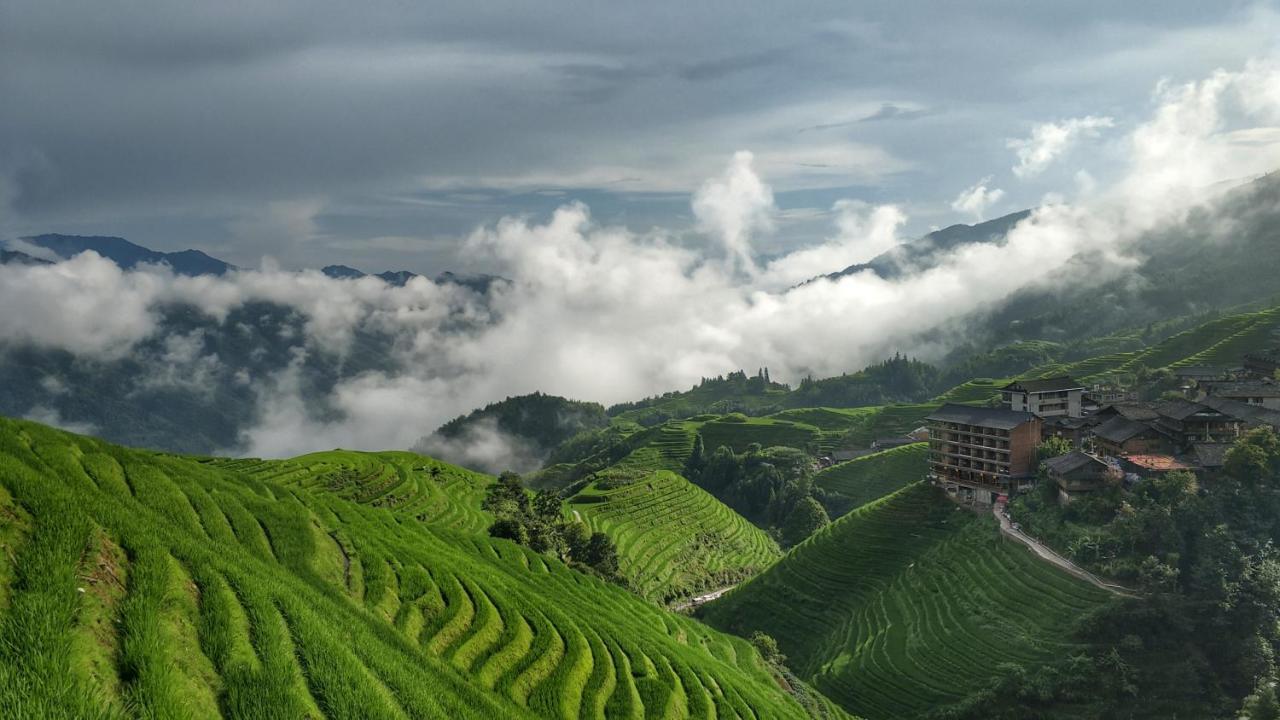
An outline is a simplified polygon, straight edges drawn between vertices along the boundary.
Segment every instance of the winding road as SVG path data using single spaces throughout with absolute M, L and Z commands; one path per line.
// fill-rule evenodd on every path
M 1002 533 L 1022 543 L 1043 560 L 1084 581 L 1115 595 L 1130 598 L 1136 598 L 1140 595 L 1135 591 L 1113 583 L 1106 582 L 1057 553 L 1042 543 L 1013 526 L 1010 519 L 1004 514 L 1004 504 L 993 505 L 993 514 L 999 522 Z

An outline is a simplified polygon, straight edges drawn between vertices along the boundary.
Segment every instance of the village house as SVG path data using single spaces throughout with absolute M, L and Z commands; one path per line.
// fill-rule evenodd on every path
M 960 502 L 992 505 L 998 497 L 1031 486 L 1036 469 L 1036 447 L 1041 437 L 1041 419 L 1030 412 L 978 407 L 948 403 L 926 418 L 930 432 L 930 479 Z
M 1105 420 L 1090 430 L 1088 443 L 1098 455 L 1107 457 L 1168 451 L 1172 449 L 1172 444 L 1166 434 L 1149 421 L 1133 419 L 1117 414 Z
M 1177 399 L 1156 403 L 1154 409 L 1158 416 L 1155 421 L 1156 425 L 1176 441 L 1178 451 L 1189 449 L 1195 442 L 1234 442 L 1240 435 L 1243 422 L 1227 413 L 1205 404 L 1182 399 Z
M 1030 380 L 1017 380 L 1002 388 L 1003 403 L 1013 412 L 1030 412 L 1042 418 L 1062 416 L 1078 417 L 1082 415 L 1081 401 L 1085 388 L 1067 375 L 1053 378 Z
M 1079 450 L 1074 450 L 1067 454 L 1045 460 L 1043 466 L 1048 479 L 1057 485 L 1059 501 L 1063 505 L 1070 503 L 1074 498 L 1104 489 L 1109 479 L 1114 477 L 1118 480 L 1119 475 L 1113 471 L 1112 467 L 1097 457 Z
M 1233 400 L 1250 405 L 1260 406 L 1271 410 L 1280 410 L 1280 383 L 1270 380 L 1203 382 L 1199 385 L 1199 399 L 1210 396 Z
M 1273 348 L 1268 350 L 1247 354 L 1243 357 L 1243 366 L 1246 374 L 1259 379 L 1275 379 L 1280 371 L 1280 348 Z

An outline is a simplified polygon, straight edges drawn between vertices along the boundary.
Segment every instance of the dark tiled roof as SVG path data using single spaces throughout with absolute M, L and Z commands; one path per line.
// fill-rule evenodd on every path
M 1101 409 L 1097 414 L 1101 415 L 1113 413 L 1131 420 L 1153 420 L 1160 416 L 1151 403 L 1132 402 L 1130 403 L 1113 403 Z
M 1094 456 L 1079 450 L 1075 450 L 1064 455 L 1045 460 L 1045 464 L 1051 472 L 1060 475 L 1066 474 L 1088 466 L 1096 466 L 1095 470 L 1102 471 L 1107 468 L 1107 464 Z
M 1229 443 L 1198 443 L 1194 445 L 1192 454 L 1197 464 L 1203 468 L 1217 468 L 1223 466 L 1226 452 L 1233 446 Z
M 1183 399 L 1175 399 L 1158 403 L 1155 407 L 1160 416 L 1176 420 L 1183 420 L 1196 414 L 1208 412 L 1214 414 L 1219 414 L 1217 410 L 1201 403 Z
M 1230 382 L 1206 383 L 1202 385 L 1210 394 L 1220 397 L 1280 397 L 1280 384 L 1262 381 L 1253 382 Z
M 997 408 L 989 408 L 947 403 L 926 418 L 931 421 L 959 423 L 993 428 L 1010 430 L 1036 418 L 1032 413 L 1020 412 Z
M 1209 396 L 1204 399 L 1202 403 L 1215 409 L 1224 414 L 1236 419 L 1252 424 L 1265 424 L 1280 429 L 1280 411 L 1261 407 L 1226 398 Z
M 1132 438 L 1148 432 L 1156 432 L 1155 428 L 1144 422 L 1132 420 L 1121 416 L 1110 419 L 1093 430 L 1093 434 L 1111 442 L 1122 443 Z
M 1052 378 L 1021 380 L 1017 380 L 1001 389 L 1006 390 L 1032 393 L 1055 392 L 1076 389 L 1084 390 L 1083 385 L 1068 376 L 1061 376 Z

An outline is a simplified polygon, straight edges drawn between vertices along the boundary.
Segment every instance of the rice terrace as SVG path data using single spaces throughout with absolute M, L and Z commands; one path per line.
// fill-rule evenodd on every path
M 0 6 L 0 576 L 0 720 L 1280 720 L 1280 20 L 1280 2 L 1052 3 L 664 3 L 331 2 L 204 3 L 8 0 Z

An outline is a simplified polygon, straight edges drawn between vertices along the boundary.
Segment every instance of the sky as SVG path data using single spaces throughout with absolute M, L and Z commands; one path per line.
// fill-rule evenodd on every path
M 643 234 L 659 227 L 678 246 L 721 246 L 691 198 L 744 152 L 771 194 L 766 222 L 752 222 L 751 252 L 764 259 L 822 245 L 858 205 L 896 207 L 895 234 L 908 238 L 957 222 L 969 223 L 1044 203 L 1046 196 L 1115 182 L 1131 164 L 1131 131 L 1152 116 L 1162 83 L 1188 83 L 1275 53 L 1280 17 L 1272 3 L 778 2 L 319 2 L 111 3 L 7 0 L 0 13 L 0 239 L 44 232 L 119 235 L 161 251 L 196 247 L 244 267 L 306 268 L 341 262 L 368 270 L 499 272 L 501 262 L 467 250 L 469 239 L 512 217 L 543 224 L 574 202 L 590 208 L 592 222 Z M 818 253 L 790 260 L 831 271 L 850 264 L 848 256 Z

